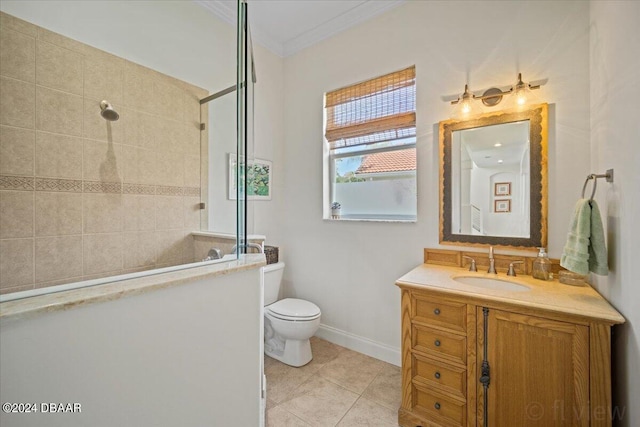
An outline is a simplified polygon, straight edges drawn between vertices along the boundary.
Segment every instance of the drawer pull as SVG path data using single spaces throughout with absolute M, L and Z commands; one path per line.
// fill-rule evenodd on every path
M 434 343 L 436 347 L 439 347 L 441 344 L 440 340 L 436 339 Z
M 442 407 L 441 406 L 437 401 L 434 406 L 436 410 L 438 410 Z
M 434 310 L 434 314 L 436 315 L 440 315 L 441 312 L 439 308 L 437 308 Z
M 440 379 L 441 377 L 441 376 L 440 372 L 435 372 L 435 374 L 434 375 L 436 379 Z

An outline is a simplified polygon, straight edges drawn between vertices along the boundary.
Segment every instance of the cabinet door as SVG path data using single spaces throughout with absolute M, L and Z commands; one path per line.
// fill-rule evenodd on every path
M 589 327 L 491 309 L 488 313 L 486 333 L 484 328 L 483 309 L 478 308 L 478 374 L 480 378 L 485 339 L 487 343 L 487 358 L 490 368 L 490 381 L 487 391 L 487 426 L 538 426 L 542 427 L 559 426 L 589 426 Z M 484 426 L 484 386 L 478 381 L 478 425 Z

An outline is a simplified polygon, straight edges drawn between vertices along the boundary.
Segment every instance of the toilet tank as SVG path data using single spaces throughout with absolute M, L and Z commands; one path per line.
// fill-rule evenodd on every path
M 277 301 L 279 296 L 279 293 L 282 281 L 285 264 L 284 262 L 277 262 L 279 263 L 270 264 L 263 267 L 264 281 L 264 307 Z

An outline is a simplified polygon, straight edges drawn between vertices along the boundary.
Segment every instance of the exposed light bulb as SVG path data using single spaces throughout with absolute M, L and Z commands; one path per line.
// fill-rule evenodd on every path
M 461 111 L 463 114 L 467 114 L 471 112 L 471 102 L 467 99 L 466 99 L 461 102 Z
M 526 104 L 529 90 L 528 85 L 523 82 L 521 76 L 521 72 L 518 75 L 518 80 L 514 88 L 515 91 L 516 103 L 518 106 L 522 106 Z
M 527 92 L 526 88 L 523 88 L 516 91 L 516 101 L 519 106 L 526 104 L 527 100 Z
M 500 147 L 503 145 L 500 143 L 496 143 L 495 142 L 494 147 Z
M 497 163 L 502 164 L 503 162 L 503 160 L 501 159 L 497 161 L 499 162 Z
M 473 95 L 469 92 L 468 87 L 468 85 L 465 85 L 465 90 L 460 99 L 459 104 L 460 102 L 460 107 L 459 107 L 461 115 L 468 115 L 472 112 L 473 106 L 472 107 Z

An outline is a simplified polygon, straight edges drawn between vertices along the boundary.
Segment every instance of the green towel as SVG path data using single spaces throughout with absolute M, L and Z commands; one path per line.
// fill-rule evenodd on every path
M 607 253 L 602 222 L 599 210 L 595 200 L 581 199 L 576 204 L 571 222 L 567 240 L 562 255 L 560 265 L 573 272 L 584 275 L 590 271 L 600 275 L 608 275 Z

